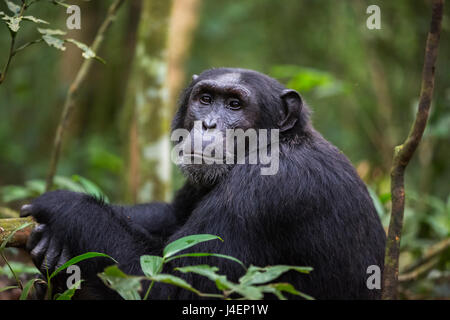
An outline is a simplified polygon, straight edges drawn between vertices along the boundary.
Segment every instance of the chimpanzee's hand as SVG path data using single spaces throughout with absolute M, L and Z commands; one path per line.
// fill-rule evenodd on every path
M 149 236 L 139 229 L 134 227 L 126 215 L 121 212 L 117 212 L 115 208 L 90 195 L 62 190 L 45 193 L 28 204 L 22 207 L 21 216 L 31 216 L 40 224 L 46 225 L 36 231 L 34 238 L 39 240 L 30 240 L 30 247 L 36 258 L 37 266 L 40 267 L 46 261 L 41 258 L 46 255 L 50 263 L 62 255 L 63 245 L 67 246 L 72 256 L 76 256 L 89 252 L 100 252 L 111 256 L 121 263 L 127 264 L 136 259 L 141 255 L 149 251 L 149 246 L 145 240 Z M 85 273 L 93 274 L 103 270 L 104 266 L 112 263 L 111 259 L 104 258 L 88 259 L 85 263 L 80 263 L 80 266 L 85 266 Z
M 67 244 L 64 238 L 65 235 L 69 235 L 74 231 L 70 229 L 74 227 L 70 223 L 70 219 L 64 219 L 69 214 L 74 214 L 73 210 L 82 200 L 83 195 L 78 193 L 67 191 L 56 191 L 46 193 L 36 199 L 30 204 L 24 205 L 21 209 L 21 216 L 33 216 L 36 221 L 40 223 L 32 232 L 27 242 L 26 248 L 30 253 L 33 261 L 37 268 L 45 275 L 52 272 L 71 258 L 71 253 Z
M 48 275 L 52 274 L 55 270 L 61 266 L 71 258 L 71 255 L 68 246 L 61 243 L 51 232 L 48 226 L 44 224 L 39 224 L 32 232 L 27 242 L 26 249 L 29 251 L 33 261 L 36 266 L 44 276 L 48 273 Z

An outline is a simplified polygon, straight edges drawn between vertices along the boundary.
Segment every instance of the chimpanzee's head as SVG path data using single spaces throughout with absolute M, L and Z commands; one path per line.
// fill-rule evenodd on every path
M 190 84 L 183 92 L 180 99 L 180 105 L 172 123 L 172 130 L 183 128 L 191 132 L 211 132 L 218 133 L 224 137 L 227 129 L 279 129 L 280 139 L 284 140 L 300 135 L 308 124 L 309 114 L 308 108 L 303 105 L 302 99 L 296 91 L 286 88 L 276 80 L 258 72 L 244 69 L 226 68 L 209 69 L 198 75 L 194 75 Z M 195 183 L 206 185 L 211 185 L 217 182 L 230 171 L 234 164 L 207 164 L 203 161 L 199 164 L 181 164 L 182 171 Z M 210 140 L 200 143 L 203 152 Z M 223 144 L 225 149 L 229 147 Z

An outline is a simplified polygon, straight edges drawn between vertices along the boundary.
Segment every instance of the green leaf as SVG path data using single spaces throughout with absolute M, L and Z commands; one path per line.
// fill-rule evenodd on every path
M 282 274 L 288 271 L 292 270 L 303 273 L 309 273 L 313 269 L 309 267 L 304 267 L 281 265 L 275 266 L 270 266 L 263 268 L 254 266 L 250 266 L 246 274 L 238 280 L 241 284 L 250 285 L 266 283 L 273 280 L 277 278 Z
M 58 29 L 49 29 L 37 28 L 38 32 L 44 35 L 66 35 L 66 32 Z
M 23 16 L 22 18 L 25 20 L 31 21 L 31 22 L 44 24 L 48 24 L 50 23 L 46 21 L 35 17 L 33 16 Z
M 199 291 L 194 288 L 188 283 L 185 280 L 175 276 L 167 274 L 158 274 L 156 275 L 151 277 L 150 279 L 155 281 L 174 285 L 198 294 L 200 293 Z
M 189 272 L 192 272 L 206 277 L 215 282 L 217 288 L 220 290 L 225 292 L 228 291 L 228 295 L 234 292 L 240 294 L 244 299 L 257 300 L 262 299 L 263 297 L 262 289 L 258 288 L 258 287 L 246 285 L 247 286 L 236 284 L 228 280 L 225 275 L 216 274 L 218 270 L 216 267 L 212 267 L 205 265 L 201 265 L 197 266 L 192 266 L 186 267 L 182 270 Z
M 379 196 L 379 198 L 382 204 L 386 204 L 387 202 L 391 201 L 391 193 L 389 192 L 382 194 Z
M 45 191 L 45 184 L 46 184 L 44 180 L 40 180 L 36 179 L 34 180 L 30 180 L 26 182 L 25 183 L 26 188 L 32 193 L 39 195 L 43 194 Z
M 83 51 L 82 55 L 85 59 L 89 59 L 94 58 L 102 62 L 102 63 L 106 63 L 102 58 L 98 57 L 94 51 L 88 46 L 87 45 L 76 40 L 69 38 L 71 39 L 66 39 L 66 41 L 74 44 L 80 49 Z
M 226 276 L 224 275 L 217 274 L 218 268 L 207 265 L 196 265 L 194 266 L 190 266 L 175 268 L 175 270 L 184 273 L 194 273 L 206 277 L 215 283 L 217 288 L 222 291 L 229 290 L 236 288 L 235 284 L 227 280 Z
M 31 275 L 36 274 L 40 274 L 40 272 L 36 267 L 32 266 L 19 262 L 14 261 L 10 261 L 9 264 L 14 273 L 19 274 L 29 274 Z M 13 280 L 14 276 L 10 269 L 9 269 L 7 265 L 3 265 L 5 266 L 0 267 L 0 275 L 4 275 L 9 278 Z
M 57 296 L 56 300 L 71 300 L 73 296 L 75 293 L 75 291 L 79 289 L 80 285 L 83 281 L 84 280 L 79 280 L 70 288 L 61 294 Z
M 141 283 L 142 277 L 129 276 L 124 273 L 115 265 L 106 268 L 104 272 L 99 274 L 99 276 L 106 285 L 119 293 L 120 296 L 126 300 L 141 300 L 139 292 L 141 289 Z
M 287 283 L 273 283 L 275 284 L 270 284 L 262 287 L 264 292 L 271 293 L 275 294 L 280 300 L 286 300 L 286 299 L 282 294 L 281 292 L 287 292 L 291 294 L 300 296 L 308 300 L 314 300 L 314 298 L 308 295 L 296 290 L 291 284 Z
M 224 241 L 219 237 L 214 235 L 208 234 L 199 234 L 193 235 L 188 236 L 178 239 L 167 245 L 164 249 L 163 254 L 164 258 L 167 258 L 182 250 L 186 249 L 195 245 L 199 243 L 218 239 Z
M 40 279 L 34 278 L 36 279 L 31 279 L 26 283 L 20 296 L 19 300 L 26 300 L 28 297 L 29 293 L 33 287 L 35 282 L 40 281 Z
M 87 259 L 98 257 L 103 257 L 111 259 L 115 262 L 117 263 L 117 261 L 108 255 L 101 253 L 93 252 L 89 252 L 75 257 L 71 259 L 53 272 L 50 276 L 49 279 L 50 280 L 55 276 L 61 271 L 69 267 L 70 266 Z
M 1 187 L 2 201 L 6 203 L 14 201 L 21 200 L 29 198 L 33 195 L 28 189 L 22 186 L 6 186 L 2 188 Z
M 237 258 L 227 255 L 220 254 L 216 253 L 186 253 L 188 254 L 183 254 L 175 256 L 171 256 L 173 257 L 167 259 L 166 262 L 172 261 L 172 260 L 180 258 L 189 257 L 199 257 L 210 256 L 222 258 L 231 260 L 238 263 L 245 269 L 246 269 L 245 265 L 239 260 Z
M 371 197 L 376 210 L 379 216 L 381 217 L 385 216 L 385 210 L 382 203 L 376 193 L 370 188 L 368 188 L 369 194 Z
M 4 20 L 11 31 L 13 33 L 17 33 L 17 32 L 20 28 L 20 22 L 22 21 L 22 17 L 12 17 L 5 15 L 3 15 L 2 20 Z
M 163 258 L 158 256 L 146 255 L 144 255 L 140 257 L 140 261 L 141 267 L 143 271 L 146 276 L 151 277 L 156 275 L 161 272 L 162 267 L 163 263 Z
M 1 288 L 0 289 L 0 293 L 8 290 L 19 288 L 18 286 L 9 286 Z
M 59 50 L 64 51 L 66 50 L 66 47 L 64 45 L 64 41 L 58 38 L 54 37 L 50 35 L 43 35 L 42 37 L 46 44 Z
M 79 184 L 75 182 L 70 178 L 69 178 L 62 176 L 55 176 L 54 180 L 54 184 L 59 188 L 60 188 L 76 192 L 84 193 L 85 192 L 83 187 Z
M 83 188 L 85 192 L 86 193 L 91 195 L 99 199 L 103 199 L 105 202 L 109 203 L 109 199 L 108 198 L 101 190 L 97 185 L 87 179 L 82 177 L 78 175 L 72 175 L 72 180 L 80 184 Z
M 17 5 L 11 1 L 5 0 L 5 2 L 9 10 L 16 15 L 19 15 L 21 11 L 21 7 L 18 5 Z
M 53 3 L 64 7 L 67 8 L 71 7 L 70 6 L 70 5 L 65 3 L 62 1 L 60 1 L 54 0 Z

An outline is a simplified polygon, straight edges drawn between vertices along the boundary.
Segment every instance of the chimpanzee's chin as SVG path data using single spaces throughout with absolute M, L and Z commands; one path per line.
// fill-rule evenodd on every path
M 183 173 L 191 182 L 195 184 L 199 184 L 205 186 L 213 186 L 215 185 L 225 178 L 230 171 L 233 165 L 223 164 L 185 164 L 180 166 L 180 168 Z

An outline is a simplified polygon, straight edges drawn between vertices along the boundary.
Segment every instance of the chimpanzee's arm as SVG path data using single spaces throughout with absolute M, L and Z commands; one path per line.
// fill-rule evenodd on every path
M 107 254 L 117 260 L 121 269 L 129 273 L 136 273 L 140 272 L 139 263 L 139 257 L 144 254 L 158 253 L 162 247 L 164 240 L 161 234 L 146 231 L 146 227 L 150 225 L 151 216 L 157 217 L 158 209 L 165 210 L 169 208 L 161 204 L 152 209 L 150 205 L 139 208 L 112 206 L 90 196 L 83 194 L 67 191 L 48 192 L 22 208 L 22 215 L 32 215 L 43 227 L 38 228 L 31 236 L 28 243 L 28 248 L 31 252 L 34 261 L 45 275 L 47 267 L 50 272 L 68 256 L 72 257 L 88 252 L 99 252 Z M 114 261 L 104 258 L 93 258 L 79 264 L 84 275 L 94 276 Z M 170 218 L 165 222 L 161 217 L 159 223 L 165 223 L 170 224 Z M 146 212 L 150 215 L 149 219 L 144 218 Z M 166 212 L 170 215 L 170 209 Z M 164 212 L 159 213 L 163 216 Z

